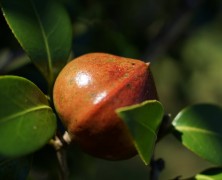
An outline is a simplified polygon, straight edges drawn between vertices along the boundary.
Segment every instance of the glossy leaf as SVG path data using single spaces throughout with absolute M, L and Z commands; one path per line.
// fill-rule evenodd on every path
M 6 19 L 15 36 L 23 48 L 27 53 L 30 57 L 33 62 L 43 74 L 49 83 L 53 84 L 52 83 L 58 73 L 65 64 L 69 54 L 71 46 L 72 34 L 71 24 L 67 13 L 63 6 L 55 0 L 21 0 L 17 1 L 13 0 L 0 0 L 3 12 Z
M 173 124 L 176 130 L 180 133 L 180 137 L 183 144 L 185 146 L 192 151 L 201 157 L 213 163 L 218 165 L 222 165 L 222 128 L 221 130 L 222 124 L 222 108 L 218 106 L 209 104 L 197 104 L 184 109 L 174 118 Z
M 157 137 L 157 131 L 161 122 L 163 115 L 163 108 L 160 102 L 153 100 L 149 101 L 146 101 L 140 104 L 134 105 L 133 106 L 125 107 L 117 109 L 117 113 L 123 120 L 127 125 L 133 138 L 135 146 L 137 150 L 139 155 L 144 162 L 145 164 L 149 164 L 150 161 L 153 154 L 153 151 Z
M 12 76 L 1 76 L 0 79 L 0 145 L 0 154 L 8 156 L 19 156 L 27 154 L 32 152 L 40 148 L 47 143 L 54 134 L 56 127 L 56 119 L 54 114 L 51 108 L 48 103 L 48 101 L 44 94 L 31 82 L 26 79 L 20 77 Z
M 31 163 L 32 159 L 30 156 L 26 156 L 24 157 L 23 157 L 15 159 L 4 158 L 0 158 L 0 179 L 4 180 L 22 180 L 27 179 L 28 174 L 30 169 L 31 169 Z
M 207 170 L 206 170 L 195 176 L 195 180 L 221 180 L 222 178 L 222 168 L 212 168 Z

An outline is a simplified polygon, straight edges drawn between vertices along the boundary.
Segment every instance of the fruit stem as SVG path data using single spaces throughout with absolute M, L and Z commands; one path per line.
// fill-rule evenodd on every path
M 66 154 L 66 148 L 65 150 L 66 145 L 71 143 L 71 138 L 68 132 L 66 130 L 62 137 L 55 136 L 55 139 L 51 139 L 49 143 L 49 144 L 53 146 L 56 151 L 56 154 L 57 158 L 60 168 L 60 179 L 63 180 L 68 180 L 69 178 L 69 173 Z
M 57 149 L 56 154 L 60 168 L 60 179 L 63 180 L 69 180 L 69 173 L 67 161 L 67 156 L 66 152 L 64 148 L 62 148 L 58 150 Z
M 62 137 L 55 136 L 55 139 L 51 139 L 49 142 L 49 144 L 53 146 L 55 150 L 59 150 L 65 146 L 66 145 L 71 143 L 72 138 L 68 132 L 66 130 L 64 134 Z
M 150 174 L 150 180 L 158 180 L 161 172 L 164 168 L 164 161 L 161 159 L 159 159 L 155 160 L 153 155 L 150 165 L 150 169 L 151 167 Z
M 150 62 L 148 62 L 144 63 L 148 66 L 150 65 Z

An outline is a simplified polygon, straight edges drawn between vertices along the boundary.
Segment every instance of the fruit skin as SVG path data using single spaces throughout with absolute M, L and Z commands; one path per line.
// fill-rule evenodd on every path
M 58 76 L 54 85 L 53 96 L 54 103 L 56 110 L 62 121 L 67 128 L 69 133 L 73 136 L 75 141 L 79 144 L 84 151 L 94 156 L 110 160 L 118 160 L 130 158 L 137 154 L 133 141 L 126 126 L 123 121 L 119 118 L 115 112 L 117 108 L 135 104 L 145 101 L 145 100 L 158 99 L 154 82 L 149 68 L 149 64 L 141 61 L 103 53 L 89 53 L 81 56 L 69 62 L 62 70 Z

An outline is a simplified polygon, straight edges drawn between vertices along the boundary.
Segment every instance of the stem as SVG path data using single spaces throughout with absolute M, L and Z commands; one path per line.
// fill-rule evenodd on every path
M 66 149 L 65 150 L 66 145 L 70 144 L 71 142 L 71 138 L 68 133 L 69 132 L 65 132 L 63 136 L 61 137 L 56 136 L 55 139 L 50 140 L 49 144 L 50 143 L 53 146 L 56 151 L 56 154 L 57 158 L 60 168 L 60 179 L 63 180 L 69 180 L 69 171 L 67 162 L 67 158 Z
M 182 0 L 180 4 L 182 5 L 178 7 L 180 9 L 174 14 L 172 14 L 172 18 L 167 22 L 159 32 L 156 37 L 153 38 L 150 43 L 153 46 L 148 46 L 145 53 L 144 58 L 147 59 L 155 59 L 166 52 L 172 45 L 175 42 L 180 38 L 182 38 L 182 36 L 186 31 L 188 27 L 188 26 L 192 20 L 197 8 L 203 4 L 203 1 L 199 0 L 195 0 L 190 3 L 192 1 L 186 0 Z
M 62 148 L 58 150 L 57 151 L 56 153 L 58 161 L 60 168 L 60 179 L 63 180 L 69 180 L 69 173 L 67 161 L 67 157 L 66 152 L 64 148 Z
M 152 158 L 150 165 L 151 168 L 150 173 L 150 180 L 158 180 L 159 178 L 160 173 L 164 168 L 164 161 L 161 159 L 154 160 L 154 158 Z
M 167 135 L 167 134 L 172 133 L 174 128 L 173 129 L 171 115 L 169 114 L 165 114 L 162 119 L 162 121 L 159 128 L 158 133 L 157 142 L 158 142 Z

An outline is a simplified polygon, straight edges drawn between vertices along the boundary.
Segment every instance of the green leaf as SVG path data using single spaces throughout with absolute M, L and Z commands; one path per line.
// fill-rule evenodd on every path
M 218 106 L 209 104 L 198 104 L 186 108 L 179 113 L 174 119 L 173 124 L 176 130 L 180 133 L 180 137 L 183 144 L 185 146 L 192 151 L 201 157 L 213 163 L 218 165 L 222 165 L 222 126 L 222 108 Z
M 15 36 L 23 48 L 27 53 L 30 57 L 33 62 L 42 73 L 47 80 L 51 86 L 56 76 L 61 69 L 66 63 L 68 58 L 71 47 L 72 36 L 72 32 L 70 20 L 68 15 L 64 7 L 55 0 L 21 0 L 17 1 L 13 0 L 0 0 L 0 1 L 5 18 Z
M 0 179 L 4 180 L 22 180 L 27 179 L 28 174 L 30 169 L 31 169 L 31 163 L 32 159 L 31 156 L 25 156 L 25 157 L 14 159 L 4 158 L 0 158 Z
M 144 162 L 147 165 L 150 161 L 153 154 L 153 151 L 157 137 L 157 131 L 162 120 L 163 115 L 164 111 L 162 106 L 161 103 L 155 100 L 150 100 L 152 101 L 144 101 L 143 103 L 131 106 L 120 108 L 116 110 L 117 113 L 121 118 L 127 125 L 134 141 L 134 144 L 137 150 L 140 157 Z
M 0 154 L 8 156 L 19 156 L 27 154 L 35 151 L 40 148 L 48 142 L 50 138 L 54 135 L 56 127 L 56 118 L 51 108 L 48 103 L 46 96 L 31 82 L 26 79 L 20 77 L 14 76 L 1 76 L 0 79 L 0 145 Z
M 222 178 L 222 168 L 212 168 L 207 170 L 206 170 L 195 176 L 195 180 L 221 180 Z

